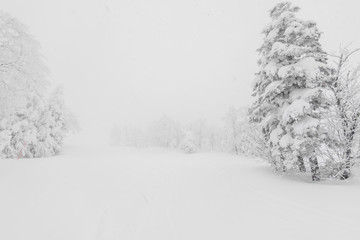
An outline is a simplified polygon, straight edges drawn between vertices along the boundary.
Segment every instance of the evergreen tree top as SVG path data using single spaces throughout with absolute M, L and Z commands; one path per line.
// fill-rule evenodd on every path
M 269 11 L 270 13 L 270 17 L 273 19 L 275 19 L 282 15 L 285 12 L 297 12 L 301 9 L 300 8 L 296 6 L 292 6 L 292 3 L 288 2 L 280 2 L 273 8 Z

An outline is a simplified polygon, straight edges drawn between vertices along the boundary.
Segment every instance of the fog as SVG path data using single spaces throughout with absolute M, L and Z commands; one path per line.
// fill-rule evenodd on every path
M 163 0 L 141 1 L 125 0 L 121 1 L 67 0 L 58 1 L 36 0 L 31 1 L 11 0 L 3 0 L 2 9 L 29 26 L 30 31 L 42 46 L 42 52 L 51 73 L 49 79 L 55 84 L 63 84 L 67 104 L 77 116 L 84 133 L 90 135 L 95 134 L 105 141 L 113 124 L 144 125 L 165 115 L 182 122 L 194 121 L 200 118 L 211 124 L 220 124 L 222 118 L 230 106 L 245 106 L 251 103 L 251 83 L 257 70 L 256 62 L 258 57 L 256 51 L 262 40 L 261 30 L 269 22 L 268 11 L 278 1 L 200 0 L 167 1 Z M 358 30 L 360 19 L 357 1 L 292 1 L 301 8 L 300 17 L 316 21 L 320 30 L 324 33 L 321 40 L 325 51 L 336 51 L 341 43 L 345 45 L 352 43 L 351 47 L 360 47 L 360 34 Z

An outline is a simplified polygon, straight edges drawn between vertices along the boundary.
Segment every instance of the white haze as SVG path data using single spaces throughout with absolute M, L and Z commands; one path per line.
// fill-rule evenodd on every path
M 210 123 L 218 123 L 230 106 L 243 106 L 251 103 L 251 83 L 257 68 L 256 62 L 258 57 L 256 51 L 262 41 L 261 30 L 269 22 L 268 10 L 279 1 L 197 0 L 170 1 L 166 0 L 141 1 L 127 0 L 120 1 L 114 0 L 97 1 L 91 0 L 65 0 L 59 1 L 37 0 L 30 1 L 14 0 L 4 0 L 1 5 L 2 9 L 29 26 L 30 31 L 41 44 L 43 53 L 51 73 L 51 82 L 64 85 L 66 102 L 76 114 L 85 133 L 106 139 L 113 124 L 123 124 L 142 125 L 166 115 L 181 122 L 188 122 L 201 118 Z M 300 17 L 316 21 L 320 30 L 324 32 L 321 41 L 325 50 L 330 51 L 338 49 L 340 42 L 344 45 L 352 42 L 352 47 L 360 47 L 358 1 L 312 1 L 292 1 L 301 8 Z

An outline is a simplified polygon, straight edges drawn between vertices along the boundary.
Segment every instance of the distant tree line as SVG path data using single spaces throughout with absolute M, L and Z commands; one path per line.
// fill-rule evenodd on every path
M 144 130 L 136 127 L 122 126 L 114 126 L 110 139 L 112 145 L 116 145 L 142 147 L 155 146 L 169 148 L 180 149 L 187 153 L 211 151 L 220 151 L 259 157 L 266 157 L 263 153 L 263 143 L 259 137 L 259 129 L 256 124 L 250 124 L 247 115 L 247 108 L 242 108 L 236 109 L 232 106 L 224 118 L 221 126 L 208 125 L 205 120 L 199 120 L 185 124 L 181 124 L 170 118 L 165 116 L 150 124 Z

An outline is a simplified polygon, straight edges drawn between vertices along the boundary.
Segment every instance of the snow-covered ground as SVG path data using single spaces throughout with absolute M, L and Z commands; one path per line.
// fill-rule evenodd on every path
M 98 147 L 74 146 L 65 148 L 62 156 L 40 159 L 0 160 L 0 240 L 81 240 L 122 239 L 167 240 L 178 239 L 189 240 L 290 239 L 360 239 L 359 219 L 360 215 L 360 182 L 356 177 L 346 182 L 330 181 L 318 183 L 313 183 L 307 180 L 273 175 L 266 164 L 247 158 L 221 153 L 205 153 L 189 154 L 158 148 L 144 149 L 109 147 Z

